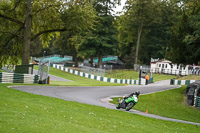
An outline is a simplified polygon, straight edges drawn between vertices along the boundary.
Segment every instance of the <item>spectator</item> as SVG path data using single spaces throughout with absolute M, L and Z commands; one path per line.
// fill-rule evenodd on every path
M 149 79 L 149 77 L 147 73 L 145 77 L 146 81 L 146 85 L 148 85 Z

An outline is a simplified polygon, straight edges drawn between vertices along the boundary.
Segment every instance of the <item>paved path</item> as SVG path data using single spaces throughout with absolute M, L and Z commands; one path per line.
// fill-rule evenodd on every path
M 112 109 L 116 109 L 114 105 L 108 103 L 108 98 L 110 97 L 119 96 L 123 96 L 131 93 L 137 90 L 138 90 L 143 94 L 151 93 L 166 90 L 176 88 L 180 86 L 173 86 L 169 85 L 169 80 L 165 81 L 158 82 L 150 85 L 144 86 L 146 85 L 136 85 L 120 86 L 116 86 L 96 87 L 71 87 L 51 86 L 14 86 L 10 88 L 12 88 L 31 93 L 36 94 L 54 97 L 70 101 L 74 101 L 93 105 L 100 106 Z M 146 114 L 146 113 L 134 110 L 130 110 L 129 112 L 153 118 L 171 121 L 179 122 L 197 125 L 200 125 L 200 123 L 197 123 L 180 120 L 168 118 L 156 115 L 150 114 Z

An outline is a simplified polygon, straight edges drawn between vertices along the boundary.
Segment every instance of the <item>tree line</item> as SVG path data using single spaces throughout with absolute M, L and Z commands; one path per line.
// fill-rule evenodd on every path
M 54 54 L 69 55 L 73 56 L 74 62 L 78 65 L 78 59 L 90 59 L 93 66 L 93 58 L 98 57 L 98 66 L 102 68 L 102 57 L 108 55 L 118 55 L 124 61 L 127 68 L 132 68 L 134 64 L 149 64 L 151 58 L 166 58 L 176 63 L 189 64 L 198 64 L 200 60 L 200 0 L 127 0 L 122 12 L 114 15 L 113 8 L 120 4 L 120 0 L 0 0 L 0 67 L 6 64 L 17 64 L 21 58 L 23 64 L 28 64 L 30 56 L 42 56 L 42 52 L 45 50 L 47 54 Z

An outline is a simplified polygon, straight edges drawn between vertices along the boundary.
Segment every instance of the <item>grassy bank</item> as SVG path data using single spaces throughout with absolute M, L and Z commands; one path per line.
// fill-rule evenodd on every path
M 187 76 L 186 76 L 178 78 L 178 80 L 200 80 L 200 76 L 194 75 L 189 75 Z
M 105 75 L 105 77 L 113 78 L 124 79 L 133 79 L 138 80 L 139 74 L 140 73 L 133 70 L 114 70 L 111 72 L 108 71 Z M 153 76 L 154 82 L 164 80 L 173 79 L 171 78 L 175 78 L 177 77 L 173 75 L 157 74 L 153 74 Z
M 185 100 L 184 93 L 185 95 L 185 86 L 182 86 L 181 88 L 165 91 L 151 94 L 139 96 L 139 102 L 134 108 L 134 109 L 139 110 L 145 112 L 147 109 L 149 113 L 155 114 L 167 117 L 179 119 L 183 120 L 196 122 L 200 123 L 200 110 L 193 107 L 189 106 L 186 105 Z M 115 101 L 111 102 L 116 104 L 118 100 L 118 98 L 114 98 L 114 100 Z
M 113 70 L 112 72 L 108 71 L 105 73 L 105 77 L 111 78 L 122 79 L 131 79 L 138 80 L 139 74 L 140 73 L 132 70 L 122 69 L 120 70 Z M 50 74 L 60 77 L 61 77 L 71 80 L 75 81 L 79 81 L 83 79 L 87 79 L 85 78 L 77 78 L 80 76 L 76 76 L 76 75 L 65 72 L 51 67 L 50 70 Z M 173 75 L 157 74 L 153 74 L 153 76 L 154 82 L 164 80 L 173 79 L 171 78 L 175 78 L 177 77 Z M 38 66 L 34 66 L 34 69 L 38 69 Z M 65 84 L 62 82 L 60 82 L 60 84 Z M 92 80 L 92 81 L 96 82 L 93 80 Z M 99 82 L 98 80 L 97 82 Z M 54 81 L 53 83 L 55 83 Z M 120 85 L 119 83 L 118 85 Z
M 173 122 L 159 120 L 145 117 L 121 111 L 108 109 L 100 107 L 72 102 L 66 101 L 59 99 L 37 95 L 27 93 L 7 88 L 7 84 L 0 84 L 0 95 L 1 93 L 0 102 L 0 132 L 4 133 L 23 132 L 35 133 L 38 132 L 44 133 L 63 132 L 78 133 L 76 132 L 87 133 L 112 133 L 110 132 L 117 133 L 128 132 L 143 133 L 143 132 L 147 133 L 158 132 L 162 133 L 164 132 L 173 133 L 177 132 L 188 133 L 195 133 L 199 132 L 200 127 L 192 125 Z
M 86 78 L 65 72 L 61 70 L 53 68 L 54 67 L 50 67 L 50 74 L 63 78 L 70 80 L 72 80 L 68 82 L 60 81 L 51 81 L 50 84 L 51 85 L 70 86 L 122 86 L 126 84 L 109 83 L 101 81 L 94 80 Z M 34 69 L 38 69 L 38 66 L 34 66 Z

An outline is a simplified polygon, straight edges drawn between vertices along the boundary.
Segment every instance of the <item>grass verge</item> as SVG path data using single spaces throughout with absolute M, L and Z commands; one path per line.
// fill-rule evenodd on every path
M 50 83 L 51 87 L 52 85 L 69 86 L 124 86 L 125 84 L 110 83 L 101 81 L 94 80 L 86 78 L 79 76 L 66 72 L 62 71 L 63 70 L 56 69 L 52 67 L 50 67 L 50 71 L 49 71 L 51 75 L 53 75 L 63 78 L 70 80 L 72 80 L 68 82 L 60 81 L 51 81 Z M 38 69 L 38 66 L 34 66 L 34 69 Z
M 82 80 L 83 82 L 88 81 L 86 82 L 91 81 L 94 82 L 91 84 L 96 84 L 97 83 L 98 85 L 99 81 L 97 81 L 85 78 L 68 73 L 51 67 L 50 70 L 50 74 L 60 77 L 65 78 L 69 80 L 71 80 L 75 82 L 80 82 L 80 84 L 83 84 L 79 81 Z M 139 73 L 135 71 L 125 70 L 115 70 L 113 75 L 113 73 L 109 74 L 105 74 L 105 77 L 113 78 L 124 79 L 136 79 L 137 81 L 139 74 Z M 157 74 L 153 74 L 154 82 L 164 80 L 173 79 L 171 78 L 176 78 L 176 76 L 172 75 Z M 118 85 L 122 85 L 124 84 L 108 83 L 108 84 L 104 82 L 101 82 L 100 85 L 102 84 L 104 86 L 109 85 L 113 85 L 111 86 L 115 85 L 120 86 Z M 65 85 L 69 84 L 74 85 L 74 83 L 68 83 Z M 59 84 L 64 84 L 63 82 L 59 82 Z M 38 66 L 35 66 L 33 67 L 37 69 Z M 57 82 L 52 82 L 53 84 Z M 85 86 L 84 83 L 83 86 Z M 95 86 L 97 85 L 93 85 Z M 124 76 L 121 76 L 122 75 Z
M 87 133 L 112 133 L 121 133 L 126 131 L 127 133 L 131 132 L 141 133 L 145 132 L 146 133 L 158 132 L 163 133 L 163 132 L 174 133 L 174 132 L 197 133 L 199 132 L 200 127 L 193 125 L 180 123 L 165 121 L 149 118 L 133 114 L 121 111 L 108 109 L 100 107 L 72 102 L 66 101 L 59 99 L 44 96 L 36 95 L 7 88 L 8 84 L 0 84 L 0 95 L 1 93 L 0 102 L 0 132 L 5 133 L 22 132 L 26 132 L 33 133 L 40 132 L 44 133 L 63 132 L 78 133 L 76 132 Z
M 111 72 L 107 72 L 105 75 L 105 77 L 113 78 L 124 79 L 133 79 L 138 80 L 139 74 L 140 73 L 132 70 L 114 70 Z M 154 82 L 164 80 L 173 79 L 171 78 L 175 78 L 177 77 L 173 75 L 159 74 L 153 74 L 153 76 Z
M 187 76 L 186 76 L 178 78 L 178 80 L 200 80 L 200 76 L 194 75 L 189 75 Z
M 153 80 L 154 82 L 159 81 L 166 80 L 170 79 L 177 78 L 175 75 L 171 75 L 159 74 L 153 74 Z
M 185 100 L 186 100 L 184 95 L 185 93 L 185 86 L 180 87 L 180 88 L 156 93 L 144 95 L 139 96 L 139 102 L 134 108 L 134 109 L 139 110 L 145 112 L 147 109 L 149 113 L 154 114 L 155 114 L 167 117 L 179 119 L 189 121 L 200 123 L 200 110 L 196 108 L 189 106 L 186 105 Z M 118 98 L 114 98 L 114 102 L 113 100 L 112 103 L 117 104 L 118 100 Z
M 52 67 L 50 69 L 50 74 L 60 77 L 70 80 L 74 81 L 75 83 L 56 81 L 51 82 L 52 84 L 50 85 L 59 85 L 72 86 L 76 85 L 80 86 L 121 86 L 125 84 L 108 83 L 100 81 L 93 80 L 85 78 L 72 74 L 63 71 Z M 106 72 L 105 77 L 121 79 L 133 79 L 138 80 L 139 72 L 138 72 L 131 70 L 115 70 L 111 73 L 107 73 Z M 173 75 L 157 74 L 153 74 L 153 80 L 154 82 L 158 81 L 172 79 L 177 77 Z M 38 66 L 36 65 L 35 64 L 34 69 L 38 69 Z M 83 83 L 86 82 L 87 82 L 87 84 Z M 91 85 L 90 84 L 91 82 Z

